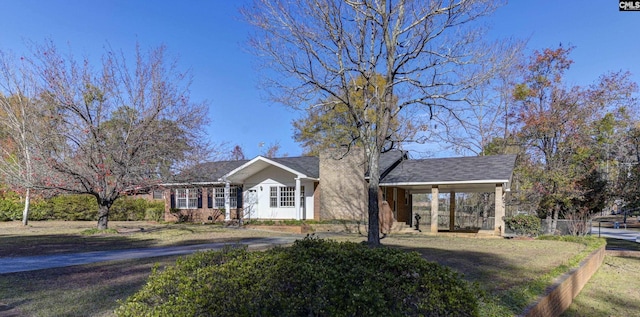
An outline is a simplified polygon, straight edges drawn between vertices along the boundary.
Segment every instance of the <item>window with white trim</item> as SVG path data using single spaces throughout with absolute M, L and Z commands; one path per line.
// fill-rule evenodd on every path
M 189 189 L 187 188 L 180 189 L 176 189 L 176 193 L 175 197 L 176 203 L 176 207 L 179 209 L 193 209 L 197 208 L 198 194 L 198 190 L 194 188 Z
M 286 186 L 288 187 L 280 187 L 280 207 L 295 207 L 295 187 L 291 186 Z
M 295 186 L 279 186 L 281 187 L 274 186 L 270 186 L 270 208 L 291 208 L 295 207 Z M 304 186 L 302 186 L 300 195 L 301 199 L 301 206 L 304 207 Z
M 214 208 L 221 209 L 221 208 L 225 208 L 225 194 L 224 196 L 225 188 L 223 187 L 215 187 L 214 206 Z M 231 186 L 230 189 L 230 208 L 237 208 L 237 187 L 235 186 Z
M 277 208 L 278 206 L 278 187 L 276 187 L 272 186 L 271 188 L 270 186 L 270 207 L 273 208 Z
M 214 208 L 224 208 L 225 206 L 224 187 L 215 187 L 214 206 Z

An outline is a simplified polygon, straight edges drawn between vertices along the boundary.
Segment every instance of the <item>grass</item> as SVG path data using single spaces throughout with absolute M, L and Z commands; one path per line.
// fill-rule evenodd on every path
M 19 256 L 42 255 L 75 252 L 169 246 L 217 242 L 234 242 L 242 238 L 261 237 L 272 234 L 258 231 L 224 228 L 220 225 L 182 224 L 169 224 L 139 221 L 133 222 L 126 222 L 114 221 L 109 223 L 110 232 L 102 233 L 95 233 L 96 222 L 64 221 L 30 222 L 29 226 L 23 227 L 20 222 L 0 222 L 0 256 Z
M 154 265 L 162 267 L 175 263 L 177 256 L 171 257 L 151 258 L 129 261 L 116 261 L 54 269 L 0 275 L 0 303 L 4 301 L 5 312 L 11 316 L 113 316 L 112 311 L 118 306 L 117 302 L 133 294 L 144 285 Z M 0 305 L 0 316 L 4 316 L 2 303 Z
M 545 291 L 553 282 L 554 278 L 577 266 L 579 262 L 594 250 L 595 246 L 562 241 L 540 240 L 475 239 L 457 238 L 437 236 L 417 239 L 408 237 L 393 244 L 398 247 L 420 252 L 424 258 L 450 267 L 464 274 L 466 280 L 477 282 L 488 295 L 481 306 L 481 316 L 511 316 L 520 314 L 525 307 Z
M 637 316 L 640 311 L 640 258 L 606 256 L 603 264 L 577 297 L 569 308 L 562 316 L 567 317 L 591 316 L 595 317 L 603 316 Z
M 589 250 L 586 245 L 570 242 L 537 240 L 475 239 L 438 236 L 408 235 L 391 235 L 381 242 L 385 245 L 418 252 L 425 258 L 450 267 L 464 274 L 466 279 L 480 284 L 488 295 L 483 306 L 483 315 L 508 316 L 520 313 L 522 305 L 526 305 L 536 295 L 526 291 L 531 285 L 540 285 L 543 291 L 550 284 L 553 277 L 562 273 Z M 64 268 L 0 275 L 0 316 L 112 316 L 112 311 L 118 306 L 117 302 L 131 295 L 143 285 L 155 262 L 161 267 L 174 263 L 176 256 L 128 261 L 110 262 Z M 252 230 L 241 230 L 211 225 L 182 224 L 178 225 L 137 222 L 111 222 L 109 227 L 117 230 L 117 234 L 82 235 L 83 231 L 94 227 L 96 223 L 70 222 L 33 222 L 27 229 L 16 223 L 0 223 L 0 256 L 12 256 L 174 245 L 227 241 L 234 241 L 242 238 L 285 234 Z M 365 237 L 353 234 L 329 235 L 334 240 L 364 241 Z

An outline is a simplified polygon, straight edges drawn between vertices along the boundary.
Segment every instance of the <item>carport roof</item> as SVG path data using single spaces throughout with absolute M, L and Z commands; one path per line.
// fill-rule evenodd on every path
M 438 186 L 466 188 L 468 190 L 483 190 L 491 187 L 482 185 L 504 184 L 508 191 L 517 155 L 496 155 L 490 156 L 442 158 L 405 160 L 388 173 L 380 182 L 380 186 L 393 186 L 418 188 L 423 185 L 424 190 L 431 186 Z

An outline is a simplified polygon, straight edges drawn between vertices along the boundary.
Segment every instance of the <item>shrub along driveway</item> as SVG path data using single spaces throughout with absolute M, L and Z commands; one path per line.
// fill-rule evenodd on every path
M 0 275 L 0 315 L 25 316 L 50 316 L 55 315 L 78 316 L 112 316 L 112 310 L 118 306 L 117 301 L 125 299 L 142 286 L 156 262 L 160 267 L 173 263 L 178 256 L 173 256 L 121 261 L 114 261 L 69 267 Z M 385 245 L 418 252 L 427 259 L 449 266 L 465 275 L 467 279 L 480 283 L 492 298 L 539 277 L 584 250 L 584 245 L 565 242 L 534 240 L 472 239 L 437 236 L 392 235 L 382 241 Z M 208 243 L 235 242 L 249 238 L 265 238 L 285 235 L 276 232 L 236 229 L 210 225 L 173 225 L 150 223 L 111 222 L 110 227 L 118 230 L 118 234 L 85 236 L 80 233 L 84 230 L 95 227 L 95 223 L 71 222 L 34 222 L 27 229 L 16 223 L 0 223 L 0 257 L 30 255 L 173 246 Z M 513 314 L 518 312 L 510 311 L 511 299 L 501 299 L 490 303 L 499 306 L 497 310 Z M 334 240 L 364 241 L 366 237 L 355 235 L 329 235 Z M 302 237 L 305 235 L 286 235 L 290 237 Z

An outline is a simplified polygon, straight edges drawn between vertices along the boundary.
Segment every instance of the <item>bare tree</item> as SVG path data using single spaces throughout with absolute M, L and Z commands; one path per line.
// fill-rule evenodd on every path
M 97 227 L 105 230 L 108 226 L 109 210 L 114 201 L 124 193 L 131 192 L 157 184 L 165 176 L 190 159 L 199 157 L 206 150 L 206 144 L 201 144 L 200 132 L 206 117 L 206 107 L 202 104 L 194 104 L 189 99 L 189 76 L 178 71 L 175 64 L 167 60 L 164 47 L 153 49 L 146 53 L 136 47 L 134 64 L 127 63 L 125 56 L 110 50 L 106 52 L 97 68 L 88 60 L 77 61 L 73 56 L 61 53 L 51 42 L 35 48 L 31 61 L 43 88 L 39 94 L 45 109 L 42 114 L 48 128 L 47 133 L 39 136 L 38 151 L 48 158 L 44 162 L 51 173 L 38 184 L 41 188 L 53 189 L 69 193 L 95 195 L 99 206 Z
M 245 160 L 245 157 L 244 152 L 241 146 L 240 145 L 236 145 L 233 149 L 231 153 L 231 160 Z
M 447 149 L 451 149 L 462 155 L 486 155 L 492 142 L 499 140 L 506 142 L 509 138 L 509 117 L 510 107 L 513 103 L 513 87 L 522 63 L 519 54 L 524 43 L 515 43 L 513 49 L 507 53 L 512 55 L 505 58 L 496 76 L 477 86 L 468 96 L 466 106 L 461 107 L 454 113 L 440 108 L 428 130 L 430 134 L 430 140 Z M 507 144 L 502 144 L 501 148 L 505 149 Z
M 24 193 L 24 207 L 22 215 L 22 224 L 27 226 L 30 207 L 31 192 L 34 187 L 36 174 L 42 174 L 35 172 L 37 165 L 35 161 L 39 159 L 34 152 L 34 132 L 37 127 L 38 118 L 37 105 L 34 101 L 36 88 L 34 75 L 29 67 L 25 65 L 24 59 L 19 59 L 6 52 L 0 52 L 0 178 L 14 189 Z
M 397 145 L 391 125 L 395 117 L 415 121 L 414 126 L 420 126 L 432 117 L 435 109 L 440 108 L 455 113 L 457 102 L 466 102 L 469 92 L 480 83 L 490 78 L 502 59 L 492 53 L 508 51 L 509 47 L 500 47 L 496 44 L 483 45 L 480 40 L 484 29 L 475 20 L 493 12 L 497 5 L 497 1 L 481 0 L 399 1 L 383 0 L 255 0 L 251 6 L 245 7 L 242 11 L 247 21 L 256 27 L 250 43 L 257 55 L 265 59 L 265 65 L 274 70 L 266 82 L 274 100 L 296 108 L 312 105 L 315 100 L 334 100 L 346 106 L 346 110 L 357 130 L 357 137 L 352 144 L 359 142 L 367 154 L 369 175 L 368 196 L 368 242 L 374 245 L 379 245 L 378 198 L 380 153 Z M 350 99 L 349 88 L 358 78 L 361 82 L 365 111 L 359 110 L 358 101 Z M 383 92 L 368 93 L 376 86 L 378 73 L 384 78 Z M 483 69 L 479 65 L 492 66 Z
M 263 156 L 269 158 L 281 157 L 285 157 L 289 155 L 286 153 L 282 154 L 280 153 L 281 147 L 279 141 L 275 141 L 275 142 L 270 143 L 266 149 L 260 154 Z

